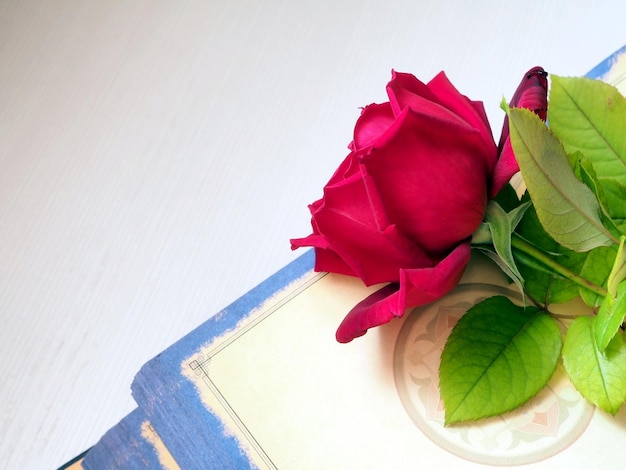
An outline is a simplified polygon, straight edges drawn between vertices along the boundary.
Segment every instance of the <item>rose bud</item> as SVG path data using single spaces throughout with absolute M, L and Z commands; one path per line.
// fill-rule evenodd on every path
M 547 92 L 548 86 L 547 79 L 548 73 L 541 67 L 536 66 L 529 70 L 525 75 L 515 92 L 509 104 L 510 107 L 516 107 L 525 108 L 533 111 L 545 122 L 547 114 Z M 509 181 L 513 175 L 519 171 L 519 167 L 512 148 L 509 137 L 509 127 L 508 116 L 505 116 L 504 122 L 498 147 L 499 157 L 493 177 L 493 186 L 490 192 L 490 198 L 494 197 Z

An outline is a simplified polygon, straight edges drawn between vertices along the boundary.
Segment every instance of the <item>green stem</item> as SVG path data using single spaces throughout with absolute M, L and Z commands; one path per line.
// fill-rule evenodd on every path
M 607 291 L 604 287 L 599 286 L 577 274 L 560 264 L 540 250 L 531 245 L 514 232 L 511 240 L 512 246 L 543 264 L 559 274 L 582 287 L 603 297 L 607 295 Z

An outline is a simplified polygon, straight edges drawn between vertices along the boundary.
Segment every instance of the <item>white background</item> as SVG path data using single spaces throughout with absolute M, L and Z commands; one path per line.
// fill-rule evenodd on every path
M 497 137 L 503 115 L 498 106 L 502 96 L 510 97 L 525 70 L 537 64 L 558 75 L 581 75 L 625 43 L 626 2 L 550 1 L 492 1 L 252 0 L 160 1 L 0 0 L 0 469 L 55 468 L 93 444 L 134 407 L 129 388 L 134 375 L 145 362 L 297 256 L 290 251 L 288 239 L 310 233 L 307 204 L 320 196 L 322 187 L 345 154 L 360 106 L 386 100 L 384 87 L 393 68 L 428 80 L 443 68 L 460 91 L 484 102 Z

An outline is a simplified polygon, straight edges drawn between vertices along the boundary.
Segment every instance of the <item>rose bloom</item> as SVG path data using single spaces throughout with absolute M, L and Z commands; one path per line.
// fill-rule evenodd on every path
M 335 336 L 339 342 L 348 342 L 374 327 L 401 316 L 407 309 L 432 302 L 444 296 L 457 285 L 470 258 L 470 237 L 482 222 L 488 200 L 500 191 L 519 169 L 508 140 L 508 123 L 505 119 L 500 146 L 496 146 L 482 103 L 471 100 L 458 92 L 442 71 L 426 85 L 410 74 L 393 72 L 387 87 L 389 102 L 366 106 L 357 121 L 349 153 L 324 188 L 323 198 L 310 205 L 313 233 L 305 238 L 291 240 L 293 250 L 307 245 L 315 248 L 315 269 L 359 277 L 366 285 L 390 283 L 353 307 L 339 327 Z M 544 70 L 536 66 L 526 74 L 510 104 L 534 109 L 545 120 L 547 81 Z

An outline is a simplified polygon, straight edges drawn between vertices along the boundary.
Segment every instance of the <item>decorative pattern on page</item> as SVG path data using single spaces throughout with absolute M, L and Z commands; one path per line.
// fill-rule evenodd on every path
M 474 261 L 464 283 L 453 294 L 438 302 L 408 314 L 406 319 L 381 328 L 365 341 L 356 342 L 348 347 L 335 344 L 332 336 L 336 315 L 370 292 L 356 280 L 340 276 L 310 273 L 247 317 L 240 326 L 204 347 L 183 363 L 183 374 L 193 382 L 203 403 L 222 420 L 227 434 L 238 438 L 253 463 L 260 469 L 306 468 L 384 468 L 392 455 L 395 468 L 413 468 L 426 458 L 429 464 L 457 466 L 465 461 L 495 465 L 531 464 L 556 455 L 573 444 L 586 428 L 593 415 L 593 410 L 564 377 L 555 377 L 545 391 L 520 411 L 476 424 L 444 427 L 437 383 L 437 369 L 441 349 L 455 321 L 477 300 L 496 293 L 512 293 L 500 286 L 507 285 L 483 263 Z M 490 284 L 474 284 L 477 277 Z
M 399 395 L 407 412 L 418 428 L 443 448 L 468 460 L 496 465 L 527 464 L 543 460 L 561 451 L 574 442 L 585 430 L 593 415 L 594 407 L 581 397 L 561 370 L 557 371 L 547 387 L 523 407 L 508 414 L 469 424 L 444 427 L 444 411 L 438 388 L 438 370 L 441 353 L 446 340 L 457 321 L 469 308 L 482 299 L 495 295 L 505 295 L 520 304 L 520 295 L 491 284 L 466 284 L 460 286 L 453 294 L 438 302 L 419 309 L 409 316 L 401 331 L 396 344 L 394 368 Z

